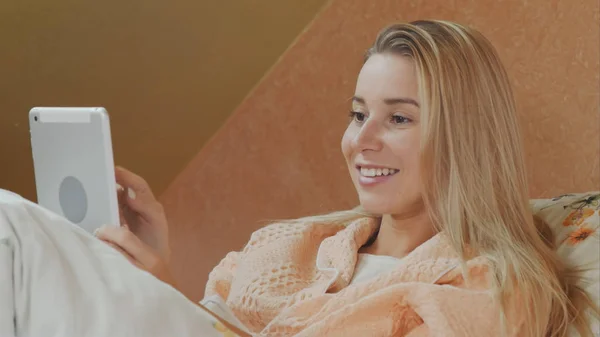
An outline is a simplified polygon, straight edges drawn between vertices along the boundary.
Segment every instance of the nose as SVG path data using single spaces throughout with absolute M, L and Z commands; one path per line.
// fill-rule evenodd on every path
M 357 133 L 352 141 L 352 145 L 356 150 L 361 152 L 366 151 L 379 151 L 383 148 L 382 133 L 383 131 L 381 126 L 377 122 L 376 120 L 371 118 L 366 120 L 361 127 L 358 133 Z

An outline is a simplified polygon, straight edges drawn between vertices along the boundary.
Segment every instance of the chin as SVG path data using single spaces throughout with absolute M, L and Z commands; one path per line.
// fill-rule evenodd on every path
M 379 200 L 371 198 L 360 198 L 360 205 L 366 212 L 378 215 L 393 214 L 398 210 L 397 205 L 393 205 L 387 200 Z
M 418 212 L 422 212 L 424 208 L 423 203 L 423 199 L 417 195 L 411 198 L 406 195 L 400 195 L 396 194 L 395 198 L 388 195 L 373 195 L 375 194 L 367 195 L 363 194 L 359 194 L 360 205 L 366 212 L 378 215 L 391 215 Z

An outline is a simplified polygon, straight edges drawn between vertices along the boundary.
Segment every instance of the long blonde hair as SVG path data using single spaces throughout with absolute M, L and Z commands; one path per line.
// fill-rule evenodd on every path
M 374 45 L 368 51 L 366 57 L 376 54 L 393 53 L 406 56 L 414 60 L 418 72 L 423 137 L 421 147 L 424 193 L 423 198 L 435 227 L 447 234 L 455 250 L 466 260 L 467 247 L 478 254 L 488 258 L 494 270 L 494 289 L 503 308 L 507 299 L 516 289 L 524 301 L 528 336 L 566 336 L 568 327 L 572 322 L 582 336 L 591 335 L 588 322 L 582 312 L 585 307 L 593 305 L 584 291 L 576 286 L 575 272 L 567 269 L 556 253 L 547 229 L 540 223 L 535 222 L 530 209 L 521 138 L 512 90 L 505 70 L 493 46 L 484 36 L 475 30 L 451 22 L 439 21 L 419 21 L 389 26 L 379 34 Z M 357 209 L 311 218 L 314 222 L 341 223 L 370 215 Z

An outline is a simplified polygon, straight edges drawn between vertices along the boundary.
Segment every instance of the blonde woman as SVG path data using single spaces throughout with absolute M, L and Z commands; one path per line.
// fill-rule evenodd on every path
M 393 25 L 382 31 L 369 51 L 357 81 L 348 127 L 340 144 L 360 200 L 359 209 L 272 224 L 254 233 L 243 251 L 229 253 L 210 275 L 203 304 L 218 303 L 231 324 L 254 336 L 566 336 L 569 325 L 578 329 L 582 335 L 591 335 L 582 312 L 589 303 L 585 293 L 573 285 L 575 281 L 542 233 L 546 230 L 535 223 L 528 205 L 528 188 L 513 96 L 504 68 L 490 43 L 479 32 L 448 21 L 420 21 Z M 174 284 L 168 271 L 167 225 L 163 211 L 143 179 L 123 169 L 117 169 L 117 179 L 127 192 L 123 194 L 124 216 L 129 228 L 103 227 L 96 236 L 120 250 L 129 260 L 167 283 Z
M 573 280 L 534 222 L 528 203 L 528 189 L 514 99 L 506 73 L 493 47 L 479 32 L 451 22 L 419 21 L 408 24 L 392 25 L 381 32 L 367 54 L 365 63 L 359 75 L 351 108 L 349 125 L 343 137 L 341 147 L 360 200 L 360 209 L 275 224 L 256 232 L 243 251 L 231 253 L 211 274 L 207 287 L 207 298 L 216 295 L 224 300 L 248 331 L 257 335 L 344 336 L 565 336 L 571 322 L 585 336 L 587 324 L 580 313 L 587 301 L 586 295 L 572 284 Z M 131 202 L 132 207 L 142 213 L 154 208 Z M 102 239 L 112 241 L 111 232 L 99 233 Z M 137 185 L 145 191 L 147 186 L 139 181 Z M 163 220 L 157 227 L 167 228 Z

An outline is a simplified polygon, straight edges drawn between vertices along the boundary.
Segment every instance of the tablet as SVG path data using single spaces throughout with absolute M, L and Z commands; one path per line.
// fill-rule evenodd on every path
M 37 199 L 39 205 L 67 219 L 91 233 L 101 225 L 119 225 L 119 214 L 109 117 L 107 111 L 100 107 L 36 107 L 30 110 L 29 119 Z

